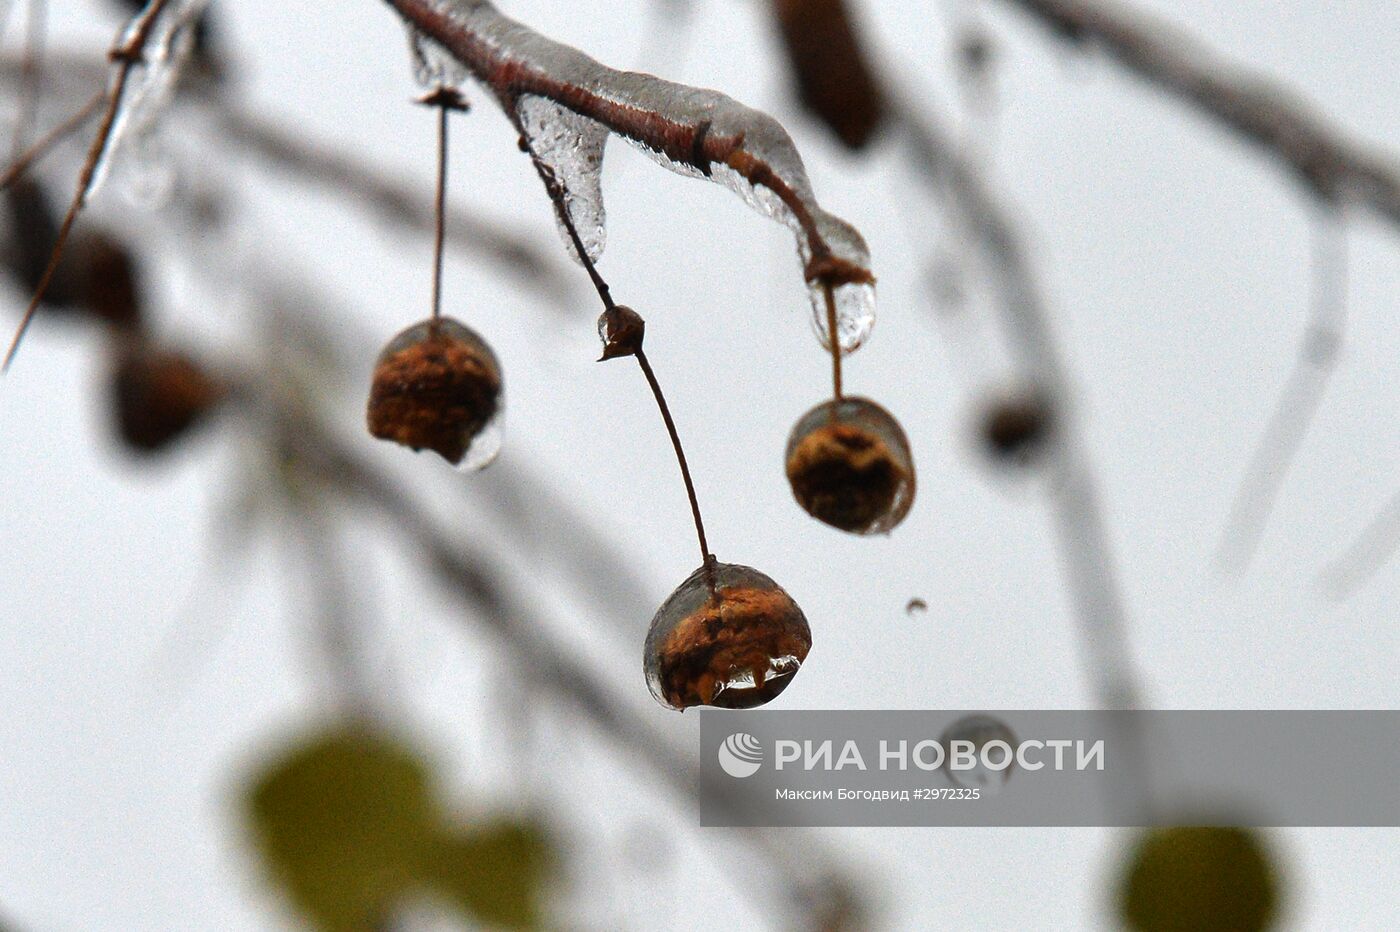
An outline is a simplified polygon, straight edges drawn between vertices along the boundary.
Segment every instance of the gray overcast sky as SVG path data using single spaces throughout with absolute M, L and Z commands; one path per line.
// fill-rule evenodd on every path
M 1307 315 L 1308 208 L 1282 172 L 1251 149 L 1096 57 L 1075 58 L 994 2 L 988 19 L 1004 42 L 996 184 L 1018 211 L 1074 374 L 1128 603 L 1133 649 L 1157 708 L 1395 707 L 1397 560 L 1345 604 L 1320 599 L 1310 581 L 1400 486 L 1395 442 L 1400 236 L 1361 215 L 1351 224 L 1352 296 L 1345 354 L 1250 572 L 1237 586 L 1216 587 L 1206 568 L 1238 475 L 1290 366 Z M 607 274 L 618 296 L 648 316 L 648 346 L 687 442 L 712 544 L 720 559 L 755 564 L 787 587 L 811 619 L 816 645 L 782 708 L 1054 708 L 1092 703 L 1044 511 L 1031 491 L 983 471 L 966 433 L 973 402 L 995 377 L 975 364 L 977 341 L 950 341 L 928 313 L 922 267 L 940 223 L 916 197 L 893 149 L 852 162 L 795 111 L 757 3 L 697 2 L 685 48 L 645 62 L 646 2 L 511 0 L 507 13 L 606 62 L 725 91 L 790 125 L 824 205 L 865 232 L 880 280 L 880 315 L 871 343 L 848 363 L 849 389 L 879 399 L 906 424 L 919 468 L 919 502 L 890 539 L 854 539 L 813 524 L 791 501 L 779 464 L 788 426 L 826 391 L 827 363 L 812 337 L 791 237 L 719 189 L 660 171 L 623 145 L 609 145 Z M 215 435 L 156 465 L 133 464 L 106 440 L 97 341 L 40 324 L 0 394 L 0 912 L 36 929 L 265 928 L 288 919 L 260 890 L 229 804 L 250 757 L 318 712 L 294 564 L 284 547 L 267 542 L 225 578 L 203 570 L 214 507 L 238 463 L 238 445 Z M 507 371 L 507 452 L 549 476 L 618 543 L 658 604 L 695 564 L 684 497 L 649 395 L 632 367 L 594 365 L 593 300 L 579 287 L 577 314 L 562 316 L 488 266 L 455 259 L 448 264 L 447 309 L 490 338 Z M 381 3 L 218 5 L 252 103 L 291 126 L 429 184 L 432 120 L 407 103 L 414 92 L 402 29 Z M 1102 830 L 902 830 L 827 832 L 857 862 L 878 868 L 895 928 L 932 923 L 970 929 L 1112 927 L 1103 903 L 1120 836 Z M 365 591 L 415 729 L 443 758 L 461 800 L 512 797 L 514 753 L 493 723 L 526 700 L 497 669 L 495 647 L 458 636 L 455 603 L 424 589 L 410 557 L 363 529 L 352 537 Z M 1143 1 L 1227 53 L 1290 81 L 1354 135 L 1400 151 L 1400 95 L 1395 76 L 1400 10 L 1393 2 Z M 236 163 L 220 176 L 247 193 L 256 246 L 313 275 L 374 339 L 385 338 L 427 311 L 428 244 Z M 1293 894 L 1288 929 L 1393 928 L 1400 919 L 1396 831 L 1278 832 Z M 475 91 L 480 105 L 454 133 L 453 200 L 518 224 L 555 248 L 549 207 L 502 116 Z M 868 28 L 892 77 L 946 119 L 956 95 L 946 64 L 949 37 L 933 3 L 871 2 Z M 679 872 L 658 871 L 604 904 L 581 893 L 581 926 L 647 925 L 658 904 L 707 903 L 690 928 L 758 923 L 708 867 L 695 894 Z M 545 724 L 533 792 L 576 808 L 602 783 L 615 765 L 596 744 Z M 637 660 L 650 609 L 624 631 L 566 611 L 633 700 L 691 747 L 693 723 L 649 705 Z M 169 331 L 213 338 L 242 311 L 209 287 L 182 287 L 208 269 L 172 264 L 160 284 Z M 52 3 L 54 45 L 100 53 L 115 24 L 84 3 Z M 626 799 L 596 802 L 598 875 L 633 841 Z M 637 790 L 642 818 L 678 820 L 656 792 Z M 175 662 L 164 647 L 174 629 L 194 641 Z M 423 459 L 408 474 L 443 483 L 442 471 Z M 692 833 L 678 827 L 682 857 L 697 858 Z M 930 610 L 910 619 L 902 607 L 917 595 Z M 347 423 L 358 417 L 360 397 L 344 399 Z

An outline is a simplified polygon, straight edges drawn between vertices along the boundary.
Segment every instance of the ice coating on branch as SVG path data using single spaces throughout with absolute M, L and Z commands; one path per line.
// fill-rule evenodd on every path
M 420 86 L 428 90 L 441 86 L 458 88 L 465 80 L 469 72 L 466 66 L 440 44 L 409 25 L 407 32 L 415 79 Z
M 843 220 L 824 211 L 817 202 L 801 158 L 788 134 L 776 120 L 717 91 L 690 87 L 643 74 L 612 70 L 577 50 L 544 37 L 503 15 L 485 0 L 400 0 L 394 4 L 414 28 L 427 32 L 458 59 L 519 120 L 540 155 L 554 168 L 588 252 L 601 251 L 603 210 L 599 174 L 606 135 L 614 132 L 667 168 L 689 177 L 705 177 L 734 191 L 755 210 L 792 228 L 810 293 L 814 328 L 824 345 L 827 341 L 826 288 L 832 288 L 837 310 L 839 344 L 848 353 L 863 343 L 873 326 L 875 298 L 868 249 L 860 234 Z
M 120 108 L 88 190 L 89 197 L 96 193 L 110 174 L 113 161 L 136 140 L 141 142 L 136 148 L 146 151 L 156 148 L 149 137 L 158 130 L 159 118 L 171 100 L 181 72 L 188 61 L 193 48 L 194 24 L 208 5 L 208 0 L 170 0 L 162 10 L 148 33 L 140 61 L 130 67 Z M 118 46 L 125 46 L 133 41 L 143 19 L 143 13 L 138 13 L 130 21 L 118 41 Z M 114 63 L 112 82 L 116 81 L 122 63 Z
M 536 156 L 550 169 L 563 192 L 564 205 L 590 259 L 596 261 L 602 254 L 606 240 L 605 215 L 601 185 L 601 171 L 604 149 L 609 133 L 606 127 L 542 97 L 526 94 L 516 105 L 516 114 L 523 132 Z M 578 260 L 573 242 L 562 222 L 558 222 L 560 234 L 571 257 Z

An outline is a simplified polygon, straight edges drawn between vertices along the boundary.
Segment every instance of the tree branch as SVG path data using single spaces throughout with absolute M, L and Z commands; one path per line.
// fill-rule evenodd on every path
M 642 147 L 675 171 L 692 176 L 704 176 L 735 189 L 763 212 L 790 222 L 796 231 L 805 279 L 811 284 L 868 286 L 874 282 L 864 241 L 856 230 L 818 206 L 800 156 L 787 133 L 777 121 L 722 94 L 662 80 L 649 75 L 612 70 L 575 49 L 553 41 L 502 15 L 487 0 L 384 0 L 412 29 L 448 52 L 493 94 L 512 121 L 519 125 L 518 104 L 529 98 L 542 98 Z
M 1184 30 L 1112 0 L 1002 0 L 1034 16 L 1067 39 L 1095 42 L 1127 69 L 1172 94 L 1282 161 L 1306 187 L 1325 200 L 1339 200 L 1367 207 L 1396 226 L 1400 226 L 1400 160 L 1347 137 L 1295 91 L 1273 78 L 1237 65 L 1216 54 Z

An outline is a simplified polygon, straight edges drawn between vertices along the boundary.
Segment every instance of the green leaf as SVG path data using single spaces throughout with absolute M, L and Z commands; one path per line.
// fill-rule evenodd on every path
M 349 729 L 317 735 L 292 748 L 258 775 L 247 792 L 245 808 L 255 842 L 268 870 L 294 902 L 317 926 L 331 930 L 369 929 L 393 907 L 394 901 L 415 886 L 438 847 L 439 812 L 430 787 L 429 768 L 415 753 L 389 737 L 366 730 Z
M 517 929 L 533 929 L 540 925 L 540 896 L 551 872 L 553 857 L 550 841 L 539 825 L 527 820 L 498 820 L 464 833 L 442 838 L 431 868 L 437 890 L 484 924 Z
M 1173 827 L 1148 831 L 1142 836 L 1127 870 L 1122 891 L 1121 911 L 1129 927 L 1140 932 L 1261 932 L 1272 925 L 1278 909 L 1278 881 L 1271 860 L 1256 832 L 1228 827 Z

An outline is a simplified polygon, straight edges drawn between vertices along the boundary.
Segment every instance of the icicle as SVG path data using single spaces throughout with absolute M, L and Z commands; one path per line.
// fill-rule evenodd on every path
M 96 194 L 110 174 L 113 162 L 132 140 L 150 133 L 171 100 L 181 72 L 193 47 L 193 24 L 204 11 L 209 0 L 171 0 L 158 17 L 146 39 L 141 61 L 130 67 L 121 107 L 102 156 L 96 167 L 88 193 L 89 198 Z M 141 22 L 142 14 L 137 14 L 128 25 L 118 44 L 130 42 Z M 114 65 L 113 82 L 118 74 Z
M 517 115 L 529 143 L 540 160 L 550 167 L 564 193 L 565 206 L 591 260 L 597 260 L 602 254 L 606 240 L 605 215 L 601 185 L 601 172 L 604 149 L 609 133 L 606 127 L 542 97 L 525 96 L 517 103 Z M 559 231 L 571 256 L 577 260 L 573 244 L 563 224 L 559 223 Z

